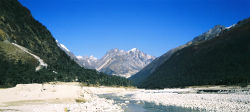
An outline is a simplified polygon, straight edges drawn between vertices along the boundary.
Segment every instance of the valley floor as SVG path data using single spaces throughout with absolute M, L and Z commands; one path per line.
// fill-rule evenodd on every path
M 197 87 L 181 89 L 148 90 L 140 89 L 125 88 L 103 87 L 88 87 L 82 86 L 78 83 L 50 83 L 48 84 L 20 84 L 13 88 L 0 89 L 0 111 L 7 112 L 77 112 L 121 112 L 125 111 L 130 112 L 141 112 L 145 111 L 149 112 L 162 111 L 180 111 L 180 109 L 187 112 L 194 111 L 238 112 L 250 112 L 250 91 L 249 87 L 245 88 L 235 87 Z

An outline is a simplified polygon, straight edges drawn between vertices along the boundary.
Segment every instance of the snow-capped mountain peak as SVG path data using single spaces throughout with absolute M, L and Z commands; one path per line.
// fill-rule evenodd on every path
M 70 52 L 70 50 L 64 45 L 58 42 L 58 40 L 56 40 L 56 42 L 59 48 L 60 47 L 63 51 L 67 52 Z
M 108 51 L 101 59 L 97 59 L 96 57 L 92 56 L 77 56 L 77 57 L 84 67 L 92 69 L 95 69 L 101 72 L 112 75 L 116 75 L 124 77 L 128 77 L 127 78 L 136 73 L 148 64 L 156 58 L 143 52 L 136 48 L 134 48 L 128 51 L 120 50 L 116 48 Z
M 93 60 L 99 60 L 97 58 L 92 55 L 91 56 L 87 57 L 89 56 L 76 56 L 77 59 L 80 60 L 88 59 Z
M 121 51 L 117 48 L 113 48 L 115 49 L 112 49 L 108 52 L 116 52 Z
M 83 56 L 76 56 L 76 58 L 80 60 L 83 59 Z
M 58 42 L 58 40 L 56 40 L 57 46 L 61 49 L 69 56 L 70 56 L 70 58 L 76 62 L 76 63 L 82 67 L 83 67 L 84 63 L 83 65 L 82 62 L 80 60 L 85 57 L 80 56 L 76 56 L 64 45 Z
M 98 59 L 92 55 L 90 56 L 76 56 L 64 45 L 60 43 L 56 40 L 58 47 L 59 47 L 67 54 L 77 63 L 81 66 L 90 69 L 95 69 L 98 71 L 103 72 L 110 75 L 115 75 L 125 77 L 127 78 L 135 74 L 147 65 L 152 62 L 155 58 L 156 57 L 147 54 L 143 52 L 136 48 L 134 48 L 128 51 L 120 50 L 117 48 L 109 50 L 101 59 Z
M 97 60 L 97 58 L 92 55 L 89 57 L 89 58 L 93 60 Z
M 219 36 L 219 35 L 222 31 L 226 29 L 226 27 L 221 25 L 217 25 L 215 26 L 211 29 L 204 33 L 196 37 L 192 40 L 193 44 L 195 42 L 205 41 L 203 40 L 209 40 L 217 36 Z
M 136 48 L 132 48 L 132 49 L 127 52 L 133 52 L 140 51 Z
M 228 27 L 225 28 L 228 29 L 229 29 L 235 26 L 237 24 L 234 24 Z

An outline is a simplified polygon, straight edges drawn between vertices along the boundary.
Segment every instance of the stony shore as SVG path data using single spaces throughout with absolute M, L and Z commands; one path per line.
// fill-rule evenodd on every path
M 250 112 L 250 87 L 246 88 L 217 87 L 189 88 L 180 89 L 180 88 L 173 89 L 155 90 L 150 90 L 127 88 L 105 87 L 90 87 L 82 86 L 78 83 L 62 83 L 58 83 L 38 84 L 20 84 L 15 87 L 11 88 L 0 89 L 0 112 L 124 112 L 124 104 L 125 106 L 131 101 L 135 101 L 141 104 L 145 102 L 152 103 L 156 105 L 171 106 L 196 109 L 202 111 L 231 112 Z M 125 99 L 123 103 L 118 103 L 111 99 L 100 98 L 98 95 L 109 94 L 109 93 L 122 99 Z
M 120 106 L 115 104 L 112 100 L 108 100 L 103 98 L 99 98 L 95 93 L 107 91 L 108 92 L 110 91 L 104 88 L 99 90 L 94 87 L 81 87 L 79 83 L 58 83 L 54 84 L 20 84 L 13 88 L 4 89 L 0 89 L 0 111 L 9 112 L 15 112 L 19 111 L 24 112 L 63 112 L 67 111 L 74 112 L 119 112 L 123 111 Z

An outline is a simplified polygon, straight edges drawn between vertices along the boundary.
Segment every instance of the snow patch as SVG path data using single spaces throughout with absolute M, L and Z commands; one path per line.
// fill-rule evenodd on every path
M 133 49 L 129 50 L 129 52 L 135 52 L 139 50 L 136 48 L 131 48 Z
M 101 66 L 96 69 L 98 71 L 99 71 L 112 60 L 111 58 L 106 61 L 105 62 L 105 63 L 101 65 Z
M 89 57 L 91 60 L 97 60 L 97 58 L 92 55 Z
M 237 24 L 234 24 L 228 27 L 225 28 L 228 29 L 229 29 L 235 26 Z
M 82 60 L 83 58 L 83 56 L 76 56 L 77 59 Z
M 65 45 L 61 44 L 60 45 L 61 47 L 67 51 L 70 52 L 70 51 Z
M 58 42 L 58 40 L 56 40 L 57 45 L 63 50 L 69 52 L 71 51 L 64 45 Z

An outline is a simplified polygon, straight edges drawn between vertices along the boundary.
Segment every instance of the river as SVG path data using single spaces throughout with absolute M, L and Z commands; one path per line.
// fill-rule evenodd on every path
M 166 106 L 159 104 L 158 105 L 154 103 L 138 101 L 132 100 L 130 99 L 130 95 L 122 96 L 117 96 L 114 94 L 102 94 L 98 97 L 109 99 L 114 101 L 115 103 L 116 104 L 121 105 L 123 110 L 126 112 L 201 112 L 200 110 L 196 109 L 186 108 L 174 106 Z M 204 112 L 203 110 L 202 112 Z

